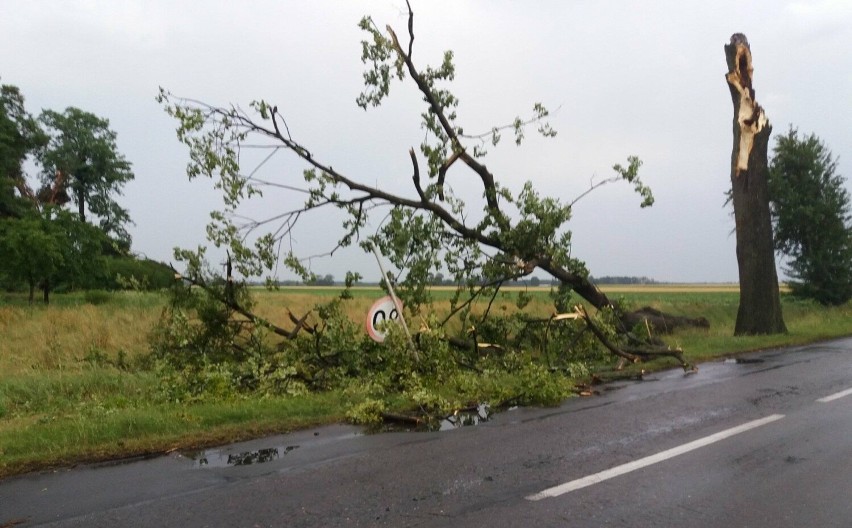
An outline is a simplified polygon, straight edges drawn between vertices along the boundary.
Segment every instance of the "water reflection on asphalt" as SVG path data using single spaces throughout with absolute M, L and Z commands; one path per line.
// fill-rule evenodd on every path
M 265 448 L 251 451 L 243 451 L 236 453 L 230 453 L 222 449 L 212 449 L 200 451 L 188 452 L 182 454 L 194 461 L 194 467 L 218 467 L 239 466 L 255 464 L 261 464 L 275 460 L 285 455 L 298 448 L 298 445 L 289 445 L 287 446 L 281 446 Z
M 457 412 L 441 421 L 439 431 L 446 431 L 468 426 L 474 426 L 486 422 L 491 418 L 492 412 L 490 406 L 486 403 L 478 405 L 475 410 L 470 410 Z

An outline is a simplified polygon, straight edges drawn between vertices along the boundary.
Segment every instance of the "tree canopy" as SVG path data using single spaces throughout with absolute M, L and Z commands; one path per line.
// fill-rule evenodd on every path
M 47 138 L 35 118 L 26 111 L 24 104 L 24 98 L 17 86 L 4 85 L 0 87 L 0 217 L 13 216 L 20 216 L 27 207 L 19 191 L 24 183 L 23 164 L 28 155 L 33 155 L 46 144 Z
M 790 284 L 793 294 L 814 299 L 823 304 L 832 305 L 843 304 L 852 298 L 852 212 L 849 195 L 844 186 L 844 179 L 837 171 L 837 161 L 823 142 L 814 134 L 800 136 L 798 130 L 791 127 L 786 134 L 776 138 L 770 169 L 770 192 L 775 248 L 790 260 L 786 271 L 791 278 Z
M 46 109 L 39 118 L 50 138 L 39 158 L 42 168 L 42 180 L 47 186 L 60 179 L 70 199 L 75 203 L 81 221 L 87 221 L 87 212 L 96 216 L 103 231 L 125 241 L 129 241 L 129 235 L 124 226 L 130 219 L 127 211 L 116 202 L 115 195 L 120 195 L 123 185 L 134 178 L 131 165 L 118 150 L 116 143 L 116 133 L 109 128 L 109 121 L 71 106 L 61 113 Z
M 3 258 L 6 280 L 21 281 L 28 285 L 31 303 L 36 287 L 42 290 L 44 303 L 48 303 L 51 291 L 60 284 L 70 287 L 84 287 L 98 282 L 98 276 L 103 267 L 101 249 L 105 235 L 97 228 L 79 220 L 74 213 L 55 207 L 48 207 L 43 211 L 30 213 L 23 218 L 0 220 L 0 254 Z

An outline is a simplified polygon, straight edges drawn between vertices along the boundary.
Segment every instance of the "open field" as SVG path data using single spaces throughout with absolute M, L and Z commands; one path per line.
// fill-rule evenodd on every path
M 359 396 L 339 391 L 295 397 L 272 396 L 189 403 L 164 399 L 161 381 L 150 367 L 148 339 L 167 300 L 163 294 L 124 292 L 111 294 L 99 304 L 87 303 L 83 294 L 56 295 L 51 306 L 28 306 L 20 296 L 0 296 L 0 477 L 46 467 L 215 444 L 317 424 L 340 421 Z M 665 339 L 671 344 L 682 347 L 691 361 L 701 361 L 745 351 L 813 341 L 852 334 L 852 304 L 831 309 L 783 296 L 783 310 L 790 334 L 764 337 L 732 337 L 739 295 L 735 287 L 715 285 L 654 285 L 604 288 L 613 297 L 634 308 L 649 306 L 676 314 L 709 319 L 711 329 L 687 329 Z M 288 310 L 301 315 L 340 292 L 339 288 L 298 287 L 274 291 L 256 290 L 257 311 L 272 320 L 285 322 Z M 357 288 L 345 306 L 346 314 L 360 323 L 372 301 L 383 294 L 376 288 Z M 553 313 L 546 288 L 531 288 L 533 312 L 545 316 Z M 491 310 L 511 311 L 518 293 L 516 287 L 498 295 Z M 447 313 L 450 291 L 436 290 L 435 312 Z M 670 359 L 641 365 L 651 369 L 675 366 Z M 610 370 L 613 362 L 593 366 L 596 371 Z

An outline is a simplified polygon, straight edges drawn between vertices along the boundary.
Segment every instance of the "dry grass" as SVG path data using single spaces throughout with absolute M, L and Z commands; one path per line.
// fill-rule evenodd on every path
M 149 352 L 149 335 L 159 320 L 161 311 L 166 301 L 163 295 L 151 294 L 115 293 L 109 302 L 99 305 L 70 302 L 58 295 L 55 304 L 45 307 L 40 305 L 28 306 L 21 304 L 0 306 L 0 376 L 9 376 L 38 372 L 79 370 L 87 367 L 83 359 L 95 352 L 114 360 L 122 351 L 128 358 Z M 257 313 L 274 323 L 291 328 L 288 311 L 299 317 L 311 311 L 308 322 L 314 324 L 319 322 L 314 309 L 317 304 L 329 301 L 339 289 L 328 288 L 329 294 L 318 295 L 315 288 L 290 288 L 277 292 L 261 290 L 255 292 Z M 344 313 L 358 324 L 364 324 L 370 305 L 384 293 L 376 288 L 364 288 L 361 293 L 343 304 Z M 505 313 L 515 310 L 515 291 L 497 297 L 490 309 L 495 313 Z M 543 291 L 533 302 L 532 309 L 543 316 L 551 314 L 551 306 Z M 450 310 L 449 299 L 436 301 L 433 310 L 437 317 L 444 317 Z M 409 325 L 414 329 L 420 328 L 427 321 L 426 312 L 410 318 Z M 482 313 L 487 305 L 487 300 L 475 304 L 474 313 Z
M 100 305 L 56 305 L 41 307 L 0 306 L 0 370 L 0 375 L 7 376 L 36 371 L 71 370 L 82 368 L 81 360 L 94 351 L 114 359 L 122 350 L 129 357 L 148 352 L 148 335 L 159 317 L 160 309 L 148 303 L 117 306 L 111 303 Z
M 288 328 L 292 326 L 289 318 L 288 311 L 300 319 L 306 313 L 311 312 L 307 320 L 308 324 L 316 324 L 319 320 L 314 309 L 317 304 L 331 300 L 332 296 L 319 296 L 315 293 L 302 292 L 299 288 L 288 289 L 276 292 L 254 292 L 257 303 L 256 313 L 272 322 Z M 357 324 L 365 325 L 368 312 L 375 300 L 384 295 L 378 288 L 362 288 L 363 295 L 357 295 L 343 303 L 344 313 Z M 428 324 L 429 314 L 433 315 L 440 320 L 447 316 L 451 309 L 449 295 L 439 295 L 429 309 L 413 315 L 407 314 L 409 327 L 414 330 Z M 517 311 L 516 301 L 518 292 L 523 288 L 511 288 L 493 300 L 490 307 L 491 313 L 498 314 L 505 314 Z M 533 301 L 525 309 L 529 315 L 547 317 L 553 313 L 552 302 L 547 295 L 548 289 L 533 290 L 534 294 Z M 473 303 L 472 314 L 482 314 L 488 307 L 490 298 Z M 441 287 L 434 291 L 450 293 L 452 289 Z
M 94 352 L 113 359 L 121 352 L 130 357 L 145 353 L 149 350 L 148 339 L 166 301 L 163 294 L 116 293 L 105 305 L 91 305 L 57 296 L 58 302 L 50 306 L 0 305 L 0 375 L 6 376 L 45 371 L 82 369 L 85 365 L 81 360 Z M 736 310 L 738 288 L 736 284 L 685 284 L 681 285 L 609 285 L 602 288 L 615 298 L 621 294 L 636 307 L 646 305 L 690 316 L 706 316 L 716 323 L 713 330 L 729 336 L 728 322 Z M 316 304 L 330 301 L 342 288 L 290 287 L 277 291 L 255 290 L 256 313 L 283 327 L 291 327 L 288 311 L 299 317 L 313 310 Z M 527 309 L 534 315 L 545 317 L 554 313 L 547 287 L 532 288 L 510 287 L 500 293 L 490 307 L 491 313 L 502 314 L 516 311 L 515 303 L 519 290 L 532 294 L 533 300 Z M 343 304 L 344 312 L 358 324 L 364 324 L 370 305 L 384 293 L 374 287 L 361 287 L 354 291 L 354 297 Z M 443 318 L 450 310 L 449 298 L 452 287 L 437 287 L 432 290 L 437 300 L 431 309 L 437 318 Z M 410 317 L 409 324 L 414 331 L 427 323 L 427 312 Z M 488 307 L 488 298 L 474 304 L 473 313 L 480 314 Z M 805 316 L 811 307 L 798 310 L 797 317 Z M 319 322 L 314 312 L 309 319 L 310 324 Z M 818 318 L 825 318 L 827 313 L 816 311 Z

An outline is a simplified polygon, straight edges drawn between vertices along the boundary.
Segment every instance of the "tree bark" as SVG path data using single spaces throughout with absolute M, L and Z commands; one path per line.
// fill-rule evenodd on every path
M 724 48 L 728 67 L 726 78 L 732 98 L 734 110 L 733 129 L 733 144 L 731 164 L 732 201 L 734 209 L 737 243 L 736 249 L 739 272 L 740 300 L 734 335 L 786 333 L 786 327 L 783 321 L 775 262 L 767 183 L 768 177 L 768 144 L 772 128 L 763 110 L 756 101 L 752 81 L 753 68 L 749 44 L 744 34 L 736 33 Z

